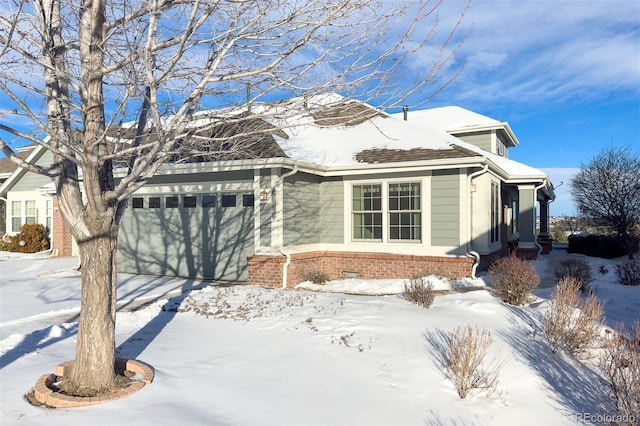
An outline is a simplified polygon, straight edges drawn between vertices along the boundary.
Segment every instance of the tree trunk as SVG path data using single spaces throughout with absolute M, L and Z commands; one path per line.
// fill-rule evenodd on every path
M 113 387 L 116 378 L 114 370 L 115 356 L 115 329 L 117 273 L 116 268 L 116 255 L 118 228 L 113 217 L 106 215 L 99 218 L 85 221 L 89 227 L 91 236 L 78 242 L 80 254 L 82 287 L 81 294 L 81 307 L 76 347 L 75 361 L 70 373 L 66 379 L 72 388 L 87 394 L 99 394 Z

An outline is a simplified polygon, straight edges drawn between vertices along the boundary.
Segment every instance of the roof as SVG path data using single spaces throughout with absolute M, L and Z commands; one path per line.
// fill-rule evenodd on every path
M 0 158 L 0 178 L 7 177 L 17 169 L 18 167 L 12 160 L 6 157 L 2 157 L 4 158 Z M 36 145 L 28 145 L 18 149 L 18 157 L 24 160 L 32 153 L 34 148 L 36 148 Z
M 411 111 L 407 122 L 399 114 L 387 114 L 363 102 L 347 99 L 335 94 L 307 98 L 299 98 L 278 103 L 257 103 L 251 106 L 251 111 L 211 111 L 199 113 L 180 137 L 183 148 L 194 143 L 207 146 L 207 152 L 188 156 L 177 151 L 175 162 L 202 162 L 256 159 L 281 159 L 301 164 L 306 163 L 328 170 L 341 170 L 360 169 L 367 164 L 376 165 L 408 163 L 437 167 L 462 165 L 468 167 L 488 165 L 506 181 L 548 181 L 545 172 L 489 152 L 455 137 L 451 129 L 499 128 L 509 130 L 508 124 L 459 107 L 448 107 Z M 110 135 L 121 144 L 129 143 L 133 134 L 125 128 L 125 132 Z M 151 129 L 147 134 L 152 139 L 154 133 Z
M 457 106 L 446 106 L 436 108 L 408 111 L 407 116 L 408 121 L 415 122 L 425 126 L 436 127 L 449 133 L 454 135 L 463 133 L 494 129 L 503 131 L 509 140 L 509 146 L 516 146 L 520 143 L 513 131 L 507 122 L 497 120 L 467 109 Z M 393 114 L 394 117 L 404 116 L 404 112 L 397 114 Z

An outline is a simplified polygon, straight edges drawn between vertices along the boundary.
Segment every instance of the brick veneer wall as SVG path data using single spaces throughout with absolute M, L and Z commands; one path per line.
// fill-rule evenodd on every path
M 343 278 L 343 272 L 356 273 L 363 279 L 406 278 L 419 274 L 432 274 L 454 279 L 470 276 L 474 259 L 465 257 L 447 257 L 404 255 L 377 253 L 361 253 L 320 251 L 307 253 L 295 254 L 291 256 L 291 262 L 288 268 L 287 287 L 291 287 L 302 281 L 301 276 L 305 271 L 319 271 L 325 274 L 332 280 Z M 281 287 L 283 267 L 286 261 L 285 256 L 253 256 L 248 258 L 248 283 L 254 285 L 261 285 L 273 287 Z
M 58 249 L 58 256 L 72 256 L 72 248 L 73 246 L 71 234 L 64 221 L 60 210 L 57 196 L 53 196 L 53 216 L 52 220 L 53 224 L 53 230 L 52 249 Z

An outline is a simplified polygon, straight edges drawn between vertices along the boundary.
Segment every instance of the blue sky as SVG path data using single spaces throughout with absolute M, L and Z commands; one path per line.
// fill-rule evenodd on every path
M 456 60 L 466 62 L 463 72 L 451 85 L 427 106 L 458 105 L 510 124 L 521 144 L 510 150 L 510 158 L 547 171 L 557 189 L 558 199 L 550 206 L 551 214 L 558 215 L 576 213 L 570 194 L 570 178 L 581 163 L 586 163 L 606 146 L 631 146 L 636 152 L 640 152 L 640 4 L 637 0 L 577 1 L 553 0 L 520 1 L 500 0 L 474 0 L 464 20 L 465 25 L 473 25 L 471 32 Z M 445 6 L 454 9 L 461 6 L 458 0 Z
M 558 198 L 551 206 L 551 215 L 576 214 L 570 194 L 570 178 L 582 162 L 586 163 L 606 146 L 629 146 L 640 152 L 640 0 L 474 0 L 464 17 L 462 31 L 471 30 L 469 36 L 449 66 L 450 73 L 464 63 L 462 74 L 441 93 L 422 107 L 458 105 L 496 119 L 509 122 L 520 141 L 520 145 L 510 150 L 510 158 L 547 171 L 556 187 Z M 444 0 L 440 13 L 440 38 L 454 24 L 465 4 L 463 0 Z M 410 59 L 410 69 L 425 72 L 430 68 L 429 48 L 424 55 L 417 54 Z M 422 99 L 409 99 L 409 103 L 422 103 Z M 5 115 L 3 121 L 12 117 Z

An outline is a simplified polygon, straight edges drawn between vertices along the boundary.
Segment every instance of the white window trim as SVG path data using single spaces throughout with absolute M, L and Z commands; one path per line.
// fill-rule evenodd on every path
M 430 229 L 430 219 L 431 215 L 430 208 L 430 181 L 431 175 L 427 176 L 388 178 L 357 180 L 344 180 L 344 244 L 356 246 L 366 249 L 366 246 L 374 247 L 387 246 L 399 246 L 414 247 L 419 246 L 430 247 L 431 234 Z M 420 183 L 421 235 L 420 240 L 389 240 L 389 224 L 388 191 L 389 184 L 394 184 L 397 183 Z M 353 187 L 358 185 L 381 185 L 382 205 L 382 240 L 377 240 L 353 239 Z

